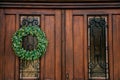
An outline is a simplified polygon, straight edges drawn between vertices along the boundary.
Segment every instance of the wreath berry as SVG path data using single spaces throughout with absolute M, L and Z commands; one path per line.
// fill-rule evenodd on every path
M 28 27 L 24 27 L 20 28 L 17 32 L 16 31 L 12 38 L 12 44 L 13 50 L 14 50 L 16 55 L 22 59 L 29 60 L 35 60 L 39 58 L 45 54 L 43 53 L 45 53 L 48 42 L 46 38 L 45 34 L 39 27 L 35 26 L 26 26 Z M 35 49 L 30 51 L 29 50 L 25 50 L 22 46 L 22 42 L 24 37 L 28 35 L 31 35 L 36 37 L 37 41 L 37 45 Z

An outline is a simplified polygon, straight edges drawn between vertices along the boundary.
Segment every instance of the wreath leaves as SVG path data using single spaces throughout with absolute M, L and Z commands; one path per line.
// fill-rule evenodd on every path
M 45 54 L 47 45 L 48 45 L 48 42 L 46 38 L 45 34 L 39 27 L 35 26 L 26 26 L 28 27 L 24 27 L 20 28 L 16 33 L 15 31 L 15 35 L 14 33 L 12 39 L 12 44 L 13 50 L 14 50 L 16 55 L 22 59 L 27 60 L 35 60 L 39 58 Z M 36 37 L 38 42 L 37 45 L 36 49 L 29 51 L 30 50 L 26 50 L 22 47 L 22 43 L 23 37 L 28 36 L 26 35 L 31 35 Z

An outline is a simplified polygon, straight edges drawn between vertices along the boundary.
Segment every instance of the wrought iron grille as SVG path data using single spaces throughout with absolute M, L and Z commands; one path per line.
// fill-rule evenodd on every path
M 39 78 L 40 66 L 39 68 L 40 61 L 38 60 L 31 61 L 23 60 L 20 59 L 20 80 L 25 79 L 30 79 L 39 80 Z M 27 26 L 38 26 L 39 28 L 40 24 L 40 16 L 21 16 L 20 19 L 20 27 Z M 37 38 L 31 35 L 27 35 L 27 36 L 23 38 L 22 43 L 23 48 L 27 50 L 32 50 L 36 48 L 37 42 Z
M 40 17 L 38 16 L 21 16 L 21 20 L 20 18 L 21 22 L 20 25 L 22 26 L 20 27 L 25 26 L 40 26 Z
M 24 60 L 20 60 L 20 80 L 25 79 L 30 79 L 39 80 L 39 60 L 30 61 Z
M 89 79 L 96 79 L 94 78 L 99 79 L 100 77 L 100 79 L 104 78 L 102 79 L 108 79 L 108 52 L 107 48 L 108 50 L 107 46 L 108 48 L 107 43 L 107 17 L 105 16 L 89 16 L 88 19 L 88 47 L 89 63 Z

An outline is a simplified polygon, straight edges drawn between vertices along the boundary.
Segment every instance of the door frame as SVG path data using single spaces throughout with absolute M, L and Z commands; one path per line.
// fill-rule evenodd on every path
M 24 1 L 25 3 L 18 1 L 20 2 L 11 2 L 13 1 L 9 2 L 5 1 L 7 2 L 0 2 L 0 8 L 25 8 L 29 9 L 27 8 L 34 9 L 47 9 L 45 8 L 50 9 L 109 9 L 107 8 L 111 9 L 115 9 L 116 7 L 116 9 L 120 8 L 120 2 L 118 1 L 104 1 L 106 2 L 100 1 L 94 1 L 90 2 L 86 1 L 76 2 L 78 3 L 74 2 L 73 3 L 63 2 L 64 3 L 54 2 L 48 3 L 47 1 L 45 2 L 38 2 Z
M 0 8 L 4 9 L 8 9 L 12 8 L 16 9 L 20 8 L 19 9 L 23 8 L 26 9 L 60 9 L 62 10 L 62 14 L 66 14 L 65 13 L 63 9 L 81 9 L 79 10 L 88 9 L 117 9 L 115 10 L 120 9 L 120 2 L 98 2 L 100 3 L 96 2 L 90 3 L 86 2 L 80 3 L 61 3 L 63 4 L 57 3 L 37 3 L 25 2 L 27 3 L 19 2 L 0 2 Z M 112 31 L 112 27 L 112 23 L 109 23 L 110 28 L 109 29 L 109 35 L 108 34 L 109 42 L 109 59 L 110 57 L 111 61 L 109 61 L 111 66 L 112 66 L 113 62 L 113 57 L 112 59 L 113 54 L 112 51 L 113 53 L 112 43 L 113 45 L 112 40 L 112 39 L 111 35 L 112 37 L 112 32 L 111 33 L 110 31 Z M 110 67 L 110 74 L 111 80 L 113 79 L 113 74 L 112 71 L 113 73 L 113 68 L 114 67 Z M 111 20 L 112 12 L 111 12 L 108 17 L 110 20 L 107 21 L 112 22 Z M 64 30 L 63 32 L 62 36 L 63 40 L 65 36 L 64 34 Z M 120 13 L 120 11 L 118 11 L 113 14 L 115 14 Z M 62 61 L 62 65 L 65 66 L 64 63 L 65 65 L 64 61 Z M 87 54 L 86 48 L 84 51 L 86 51 L 83 53 Z M 18 59 L 16 59 L 16 64 L 18 63 Z M 63 53 L 65 52 L 62 52 L 62 57 L 64 57 Z M 62 29 L 64 28 L 64 24 L 63 23 Z M 85 46 L 88 44 L 86 43 L 83 45 Z M 62 17 L 65 17 L 65 15 L 62 15 Z M 62 75 L 65 80 L 64 76 L 65 77 L 66 76 Z M 84 65 L 87 65 L 87 62 L 85 62 L 86 64 Z M 5 12 L 6 15 L 8 13 L 6 12 Z M 63 48 L 65 47 L 61 46 L 64 47 L 61 49 L 65 50 Z M 64 72 L 64 69 L 61 71 Z M 3 11 L 2 14 L 4 14 L 4 13 Z M 62 45 L 64 45 L 63 42 Z M 84 74 L 86 75 L 86 73 Z M 84 76 L 86 77 L 88 76 Z M 17 72 L 17 69 L 16 70 Z M 87 70 L 86 71 L 87 73 Z

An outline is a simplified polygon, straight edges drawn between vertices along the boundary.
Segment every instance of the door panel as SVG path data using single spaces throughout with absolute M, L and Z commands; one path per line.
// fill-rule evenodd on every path
M 83 80 L 84 78 L 84 65 L 83 56 L 84 58 L 83 53 L 84 53 L 83 50 L 84 50 L 83 45 L 84 45 L 83 38 L 83 27 L 84 29 L 83 20 L 83 16 L 73 16 L 72 11 L 73 10 L 67 10 L 66 13 L 66 30 L 65 28 L 66 32 L 65 30 L 66 34 L 66 58 L 65 56 L 66 60 L 66 80 Z
M 43 18 L 44 16 L 44 21 L 42 22 L 41 20 L 42 24 L 42 27 L 44 27 L 44 30 L 46 34 L 48 41 L 49 42 L 48 45 L 47 51 L 45 57 L 44 55 L 42 59 L 41 57 L 41 70 L 44 71 L 40 73 L 42 74 L 41 76 L 42 80 L 46 79 L 55 80 L 61 80 L 61 18 L 60 20 L 61 16 L 60 14 L 62 13 L 60 11 L 56 11 L 55 14 L 56 15 L 44 15 Z
M 55 40 L 54 28 L 55 30 L 54 26 L 55 28 L 54 23 L 55 23 L 54 16 L 45 16 L 45 33 L 46 31 L 47 38 L 49 42 L 49 43 L 46 55 L 45 56 L 45 70 L 44 68 L 45 72 L 45 75 L 46 73 L 45 78 L 46 79 L 52 79 L 53 80 L 54 79 L 54 75 L 55 73 L 54 74 L 55 70 L 54 72 L 55 66 L 54 67 L 55 55 L 55 51 L 54 53 L 55 45 L 54 41 L 55 43 L 54 39 Z
M 74 48 L 73 47 L 74 51 L 74 54 L 73 52 L 74 60 L 74 79 L 77 80 L 84 79 L 84 63 L 83 59 L 84 55 L 83 56 L 84 50 L 83 52 L 84 49 L 83 44 L 84 46 L 83 42 L 84 44 L 83 39 L 83 33 L 84 35 L 83 30 L 83 25 L 84 27 L 83 22 L 83 16 L 73 16 L 74 20 L 73 18 L 73 33 L 74 31 L 73 35 L 74 43 L 73 42 L 74 46 L 73 44 Z
M 112 80 L 113 80 L 113 74 L 114 74 L 115 78 L 114 76 L 114 80 L 119 79 L 119 70 L 118 66 L 119 66 L 118 58 L 116 58 L 120 55 L 116 53 L 120 52 L 119 51 L 119 47 L 118 44 L 120 43 L 115 40 L 117 40 L 119 41 L 119 26 L 118 28 L 119 22 L 119 15 L 114 15 L 119 13 L 119 9 L 117 12 L 114 10 L 104 10 L 100 9 L 95 12 L 94 10 L 66 10 L 66 14 L 65 19 L 66 17 L 65 24 L 66 24 L 65 29 L 65 61 L 66 59 L 65 64 L 66 62 L 65 67 L 66 65 L 65 70 L 66 80 L 68 79 L 72 80 L 73 79 L 85 79 L 87 80 L 90 73 L 89 74 L 88 66 L 89 57 L 88 34 L 88 20 L 89 16 L 105 16 L 108 18 L 106 19 L 107 29 L 106 42 L 108 46 L 107 45 L 106 50 L 108 54 L 108 58 L 106 58 L 108 62 L 109 70 L 108 68 L 109 79 Z M 103 79 L 99 77 L 100 78 L 96 78 L 96 80 Z M 114 73 L 113 72 L 113 68 L 114 69 Z M 113 55 L 114 57 L 114 58 L 112 57 Z M 113 15 L 111 15 L 112 13 Z M 111 32 L 113 31 L 113 33 Z M 112 37 L 113 35 L 113 39 Z M 113 46 L 111 45 L 113 44 Z M 112 51 L 113 49 L 113 53 Z M 114 67 L 113 65 L 114 63 Z M 113 27 L 113 30 L 112 29 Z M 113 43 L 112 42 L 113 40 Z
M 21 9 L 6 9 L 4 15 L 2 10 L 0 10 L 0 19 L 1 21 L 4 17 L 5 18 L 4 25 L 5 23 L 5 28 L 2 22 L 1 24 L 2 24 L 0 28 L 0 33 L 1 37 L 0 40 L 3 42 L 0 42 L 1 46 L 3 43 L 3 47 L 0 47 L 0 53 L 4 53 L 2 54 L 0 54 L 0 61 L 2 58 L 2 62 L 1 60 L 0 63 L 2 66 L 0 66 L 0 71 L 3 70 L 0 73 L 3 76 L 0 76 L 1 79 L 10 80 L 14 80 L 19 79 L 19 68 L 20 64 L 19 61 L 20 61 L 15 54 L 12 48 L 12 43 L 11 39 L 13 34 L 20 28 L 20 22 L 21 16 L 40 16 L 40 27 L 45 33 L 49 43 L 48 44 L 47 50 L 45 54 L 40 60 L 40 65 L 39 63 L 40 69 L 40 79 L 43 80 L 61 80 L 61 11 L 59 10 L 39 10 L 35 9 L 35 10 L 28 9 L 25 11 Z M 5 48 L 4 50 L 4 46 L 5 44 Z M 4 31 L 5 29 L 5 33 Z M 5 53 L 4 51 L 5 49 Z M 4 60 L 3 58 L 4 56 Z
M 66 31 L 66 80 L 68 80 L 71 79 L 69 80 L 73 79 L 73 40 L 72 36 L 73 38 L 72 33 L 73 33 L 72 28 L 72 15 L 71 10 L 67 10 L 69 11 L 66 11 L 66 19 L 65 23 L 66 21 L 66 26 L 65 31 L 66 29 L 65 33 Z
M 15 72 L 14 74 L 15 70 L 15 55 L 14 54 L 11 45 L 12 47 L 11 43 L 12 45 L 11 40 L 11 38 L 13 34 L 15 31 L 15 15 L 6 15 L 5 18 L 5 25 L 6 29 L 5 40 L 5 54 L 4 59 L 5 67 L 4 65 L 5 73 L 5 80 L 13 80 L 14 78 Z
M 119 68 L 120 64 L 120 58 L 119 60 L 120 56 L 120 25 L 119 27 L 120 23 L 120 15 L 113 15 L 113 47 L 114 61 L 114 80 L 119 80 L 120 78 L 120 66 Z

